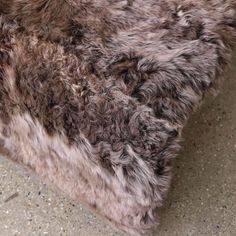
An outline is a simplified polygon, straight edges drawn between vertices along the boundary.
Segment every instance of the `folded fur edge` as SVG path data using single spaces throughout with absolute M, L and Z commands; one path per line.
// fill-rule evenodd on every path
M 144 191 L 152 195 L 152 191 L 145 186 L 144 182 L 148 182 L 150 177 L 157 178 L 151 174 L 143 175 L 145 171 L 145 164 L 140 158 L 136 157 L 131 147 L 127 147 L 127 152 L 138 160 L 137 175 L 142 181 L 138 182 L 137 193 L 129 193 L 125 188 L 126 180 L 119 176 L 112 176 L 96 161 L 96 152 L 91 146 L 86 138 L 81 134 L 81 147 L 76 146 L 70 147 L 66 138 L 62 136 L 50 137 L 36 118 L 33 118 L 27 113 L 18 112 L 10 117 L 10 123 L 5 123 L 0 119 L 0 128 L 1 132 L 0 139 L 0 144 L 9 155 L 10 159 L 24 165 L 33 170 L 40 176 L 48 180 L 72 198 L 76 200 L 81 200 L 111 221 L 119 228 L 134 235 L 146 235 L 157 223 L 153 214 L 157 207 L 162 206 L 162 200 L 169 186 L 170 178 L 169 170 L 155 180 L 160 189 L 156 189 L 158 196 L 158 202 L 153 202 L 151 196 L 147 196 L 145 200 L 142 196 Z M 8 56 L 6 55 L 7 51 L 4 51 L 5 58 L 0 65 L 2 72 L 3 85 L 13 100 L 17 100 L 17 95 L 14 84 L 16 79 L 14 66 L 9 65 L 17 59 L 21 51 L 17 49 L 14 55 L 14 50 L 10 52 Z M 118 174 L 120 170 L 118 165 L 116 169 Z M 3 29 L 6 30 L 6 26 L 3 23 Z M 120 153 L 114 153 L 114 155 L 120 155 Z M 150 170 L 146 170 L 148 174 Z M 4 60 L 6 61 L 5 67 Z
M 109 221 L 113 221 L 117 227 L 131 234 L 138 235 L 147 235 L 157 222 L 154 222 L 156 218 L 152 215 L 156 208 L 162 206 L 162 195 L 166 192 L 169 187 L 170 177 L 169 173 L 159 177 L 157 180 L 162 186 L 162 190 L 160 193 L 160 202 L 154 203 L 147 199 L 142 203 L 134 194 L 127 193 L 123 185 L 126 182 L 121 183 L 119 177 L 110 175 L 97 163 L 92 161 L 97 159 L 92 157 L 94 152 L 86 139 L 82 137 L 84 141 L 78 146 L 69 147 L 63 137 L 58 136 L 50 137 L 39 123 L 26 114 L 23 114 L 12 117 L 12 122 L 6 128 L 0 120 L 0 129 L 6 129 L 12 134 L 8 137 L 5 137 L 1 134 L 0 138 L 2 147 L 9 153 L 8 157 L 15 162 L 22 164 L 33 170 L 40 176 L 52 183 L 65 193 L 75 200 L 80 200 L 98 213 L 106 217 Z M 145 186 L 139 186 L 140 191 L 145 190 Z M 149 223 L 149 217 L 153 218 Z M 116 172 L 119 173 L 118 166 Z M 144 166 L 139 167 L 144 169 Z M 139 177 L 144 179 L 144 176 Z
M 26 114 L 20 114 L 11 117 L 13 123 L 6 125 L 2 121 L 0 126 L 3 131 L 0 138 L 1 144 L 6 151 L 11 154 L 10 156 L 13 161 L 20 163 L 32 169 L 41 176 L 49 180 L 74 199 L 83 201 L 90 205 L 90 207 L 94 208 L 120 228 L 127 232 L 137 235 L 146 235 L 155 224 L 157 223 L 153 217 L 153 211 L 162 204 L 162 199 L 169 186 L 169 173 L 162 176 L 156 181 L 161 186 L 160 194 L 158 202 L 153 203 L 151 199 L 143 201 L 138 195 L 143 193 L 130 194 L 124 189 L 125 179 L 122 187 L 119 179 L 115 177 L 115 187 L 109 184 L 113 177 L 106 175 L 106 171 L 100 167 L 98 162 L 93 169 L 91 161 L 84 169 L 80 162 L 76 163 L 76 156 L 72 150 L 75 157 L 63 162 L 72 155 L 68 155 L 64 153 L 67 148 L 65 139 L 62 143 L 59 141 L 52 141 L 52 145 L 57 147 L 45 154 L 44 152 L 51 141 L 45 142 L 47 136 L 46 132 L 35 119 Z M 95 183 L 91 183 L 92 192 L 106 188 L 106 191 L 110 192 L 112 196 L 106 192 L 100 203 L 98 197 L 93 197 L 92 202 L 88 203 L 90 196 L 82 197 L 81 191 L 88 195 L 90 191 L 78 187 L 83 184 L 89 186 L 88 180 L 84 179 L 83 174 L 78 177 L 77 175 L 80 171 L 88 174 L 90 169 L 92 173 L 93 170 L 98 167 L 100 174 L 106 176 L 99 182 L 101 189 L 96 184 L 97 176 L 91 176 Z M 11 99 L 17 100 L 14 86 L 15 82 L 15 72 L 13 67 L 9 66 L 8 57 L 6 67 L 3 63 L 0 68 L 4 71 L 2 74 L 5 78 L 3 85 L 11 94 Z M 74 166 L 77 166 L 73 173 L 71 178 L 68 182 L 68 187 L 63 180 L 67 179 L 66 173 L 61 179 L 58 175 L 63 174 L 64 167 L 67 174 Z M 9 55 L 13 62 L 17 57 L 12 51 Z M 104 208 L 105 203 L 113 204 L 116 200 L 118 202 L 110 207 Z M 39 130 L 38 135 L 30 133 L 34 128 Z M 139 188 L 140 192 L 147 186 L 141 184 Z M 148 179 L 151 175 L 139 177 L 143 180 Z M 142 174 L 144 161 L 139 165 Z M 42 160 L 42 155 L 50 159 Z M 80 180 L 78 184 L 75 181 L 77 180 L 76 176 Z M 78 150 L 78 154 L 86 152 Z M 43 143 L 48 145 L 40 148 Z M 132 149 L 127 150 L 133 155 Z M 90 151 L 87 156 L 93 155 Z M 88 146 L 91 145 L 84 139 Z M 142 218 L 146 222 L 141 223 Z M 59 146 L 54 143 L 60 142 Z M 60 158 L 61 152 L 64 157 Z M 97 158 L 86 158 L 92 160 Z M 56 150 L 61 150 L 59 154 Z M 58 165 L 62 168 L 58 170 Z M 79 188 L 70 187 L 71 185 Z M 97 205 L 101 204 L 100 209 Z M 3 28 L 6 29 L 3 22 Z M 66 186 L 71 189 L 65 189 Z M 107 199 L 111 196 L 111 200 Z M 56 174 L 56 169 L 59 172 Z M 113 193 L 113 190 L 118 192 Z M 74 163 L 72 165 L 70 161 Z M 108 212 L 104 212 L 106 209 Z M 60 183 L 59 180 L 63 181 Z M 65 148 L 59 149 L 61 147 Z

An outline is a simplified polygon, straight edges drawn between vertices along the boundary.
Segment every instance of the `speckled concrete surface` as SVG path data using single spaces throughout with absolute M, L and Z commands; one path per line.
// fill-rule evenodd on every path
M 229 78 L 224 84 L 219 95 L 215 98 L 210 98 L 190 120 L 184 132 L 184 146 L 175 163 L 172 186 L 164 208 L 160 211 L 161 223 L 154 236 L 215 236 L 219 235 L 228 236 L 236 236 L 236 66 L 231 71 Z M 1 157 L 0 162 L 0 236 L 23 235 L 21 236 L 45 235 L 56 236 L 60 235 L 65 236 L 119 236 L 123 235 L 117 232 L 101 220 L 97 218 L 79 205 L 74 203 L 47 187 L 35 176 Z

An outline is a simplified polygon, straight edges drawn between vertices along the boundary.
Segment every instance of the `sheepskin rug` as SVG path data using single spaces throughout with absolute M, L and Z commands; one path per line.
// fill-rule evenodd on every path
M 43 178 L 51 182 L 71 198 L 82 202 L 123 230 L 134 235 L 148 235 L 158 222 L 158 208 L 161 207 L 169 186 L 171 177 L 171 163 L 180 147 L 181 132 L 190 115 L 198 106 L 208 91 L 216 87 L 225 68 L 230 60 L 231 51 L 236 41 L 236 0 L 73 0 L 0 0 L 0 146 L 10 159 L 30 168 Z

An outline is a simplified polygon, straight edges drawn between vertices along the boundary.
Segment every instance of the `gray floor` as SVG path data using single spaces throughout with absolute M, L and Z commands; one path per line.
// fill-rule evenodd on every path
M 183 148 L 175 163 L 172 187 L 169 193 L 165 206 L 160 212 L 161 224 L 157 231 L 156 236 L 215 236 L 219 235 L 230 236 L 236 236 L 236 77 L 236 66 L 231 72 L 224 84 L 219 95 L 215 98 L 208 98 L 200 110 L 190 120 L 184 132 L 184 139 Z M 20 235 L 25 236 L 41 235 L 84 236 L 90 235 L 103 236 L 121 235 L 101 220 L 92 215 L 85 209 L 73 203 L 51 190 L 30 173 L 0 157 L 0 236 Z

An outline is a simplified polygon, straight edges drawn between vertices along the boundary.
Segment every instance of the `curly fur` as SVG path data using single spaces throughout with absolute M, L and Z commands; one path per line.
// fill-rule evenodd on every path
M 217 85 L 219 78 L 229 61 L 231 52 L 236 40 L 236 5 L 234 0 L 202 0 L 198 1 L 186 0 L 60 0 L 0 0 L 0 145 L 10 158 L 31 168 L 41 176 L 49 180 L 75 200 L 80 200 L 127 232 L 137 235 L 147 235 L 157 221 L 157 212 L 163 201 L 169 186 L 171 174 L 171 162 L 179 149 L 179 142 L 182 130 L 189 116 L 201 102 L 206 92 Z

